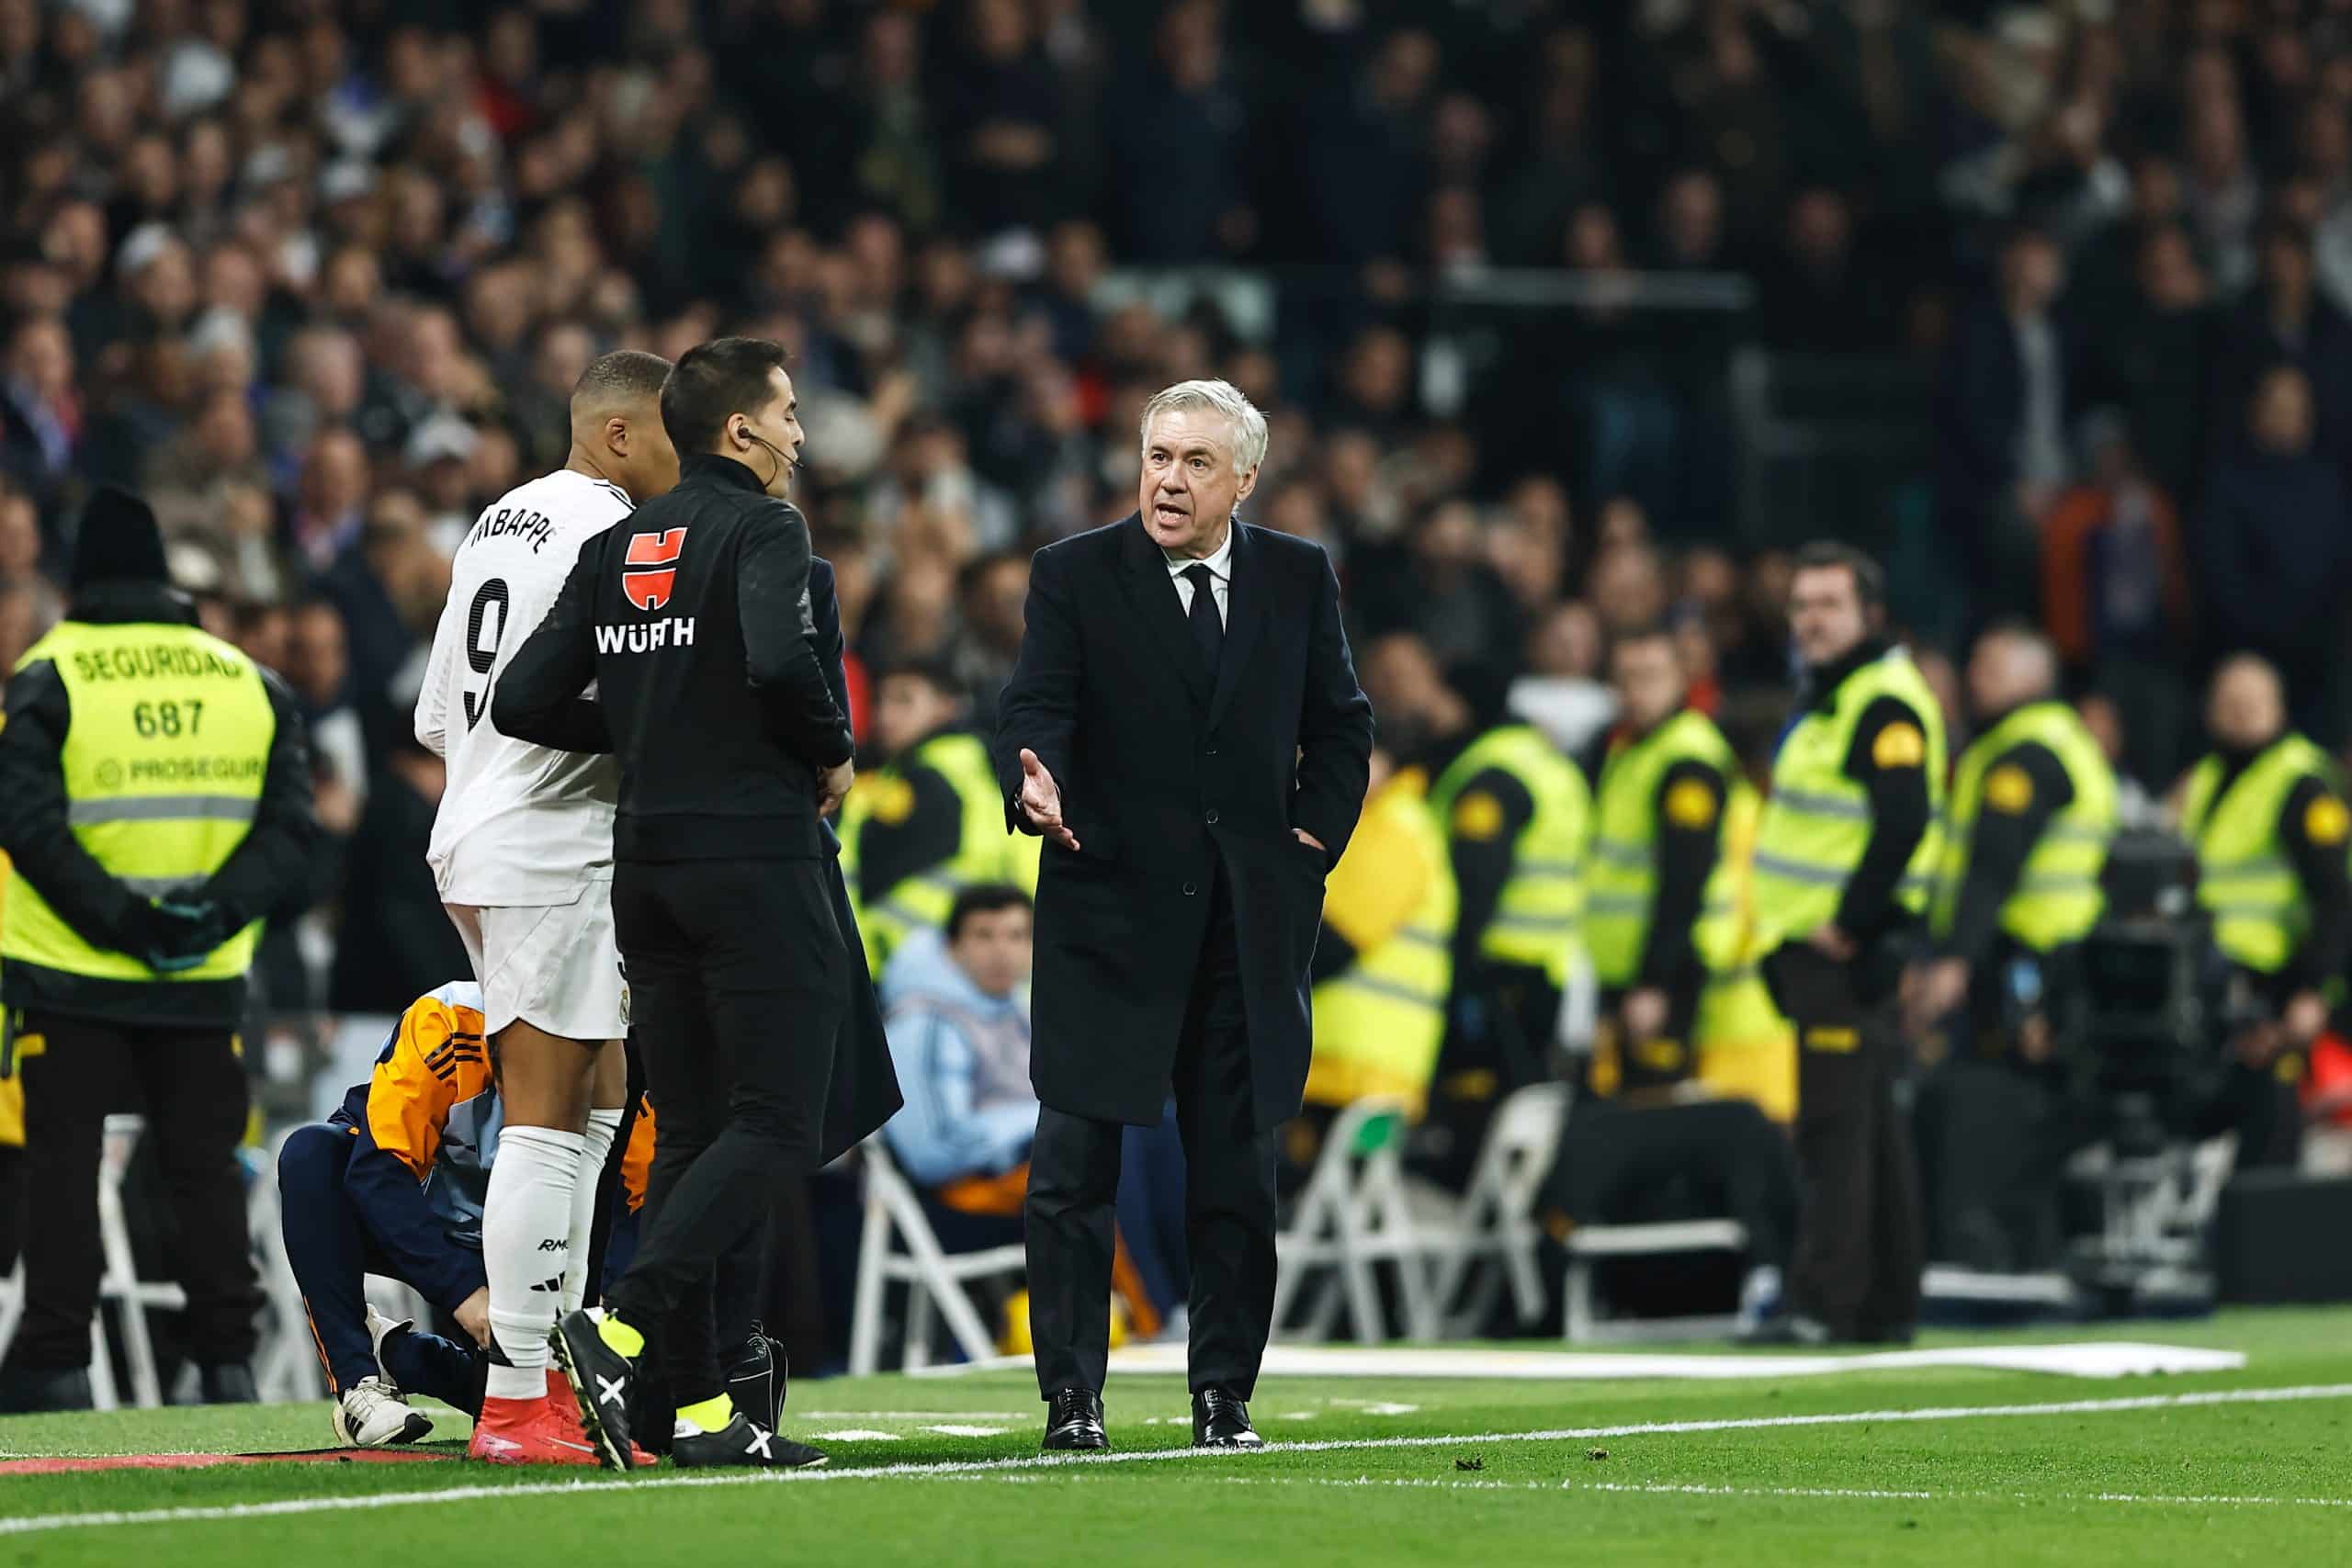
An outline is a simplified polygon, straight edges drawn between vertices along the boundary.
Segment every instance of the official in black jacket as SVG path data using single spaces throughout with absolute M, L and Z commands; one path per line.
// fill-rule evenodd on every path
M 1246 1409 L 1269 1330 L 1275 1263 L 1273 1130 L 1298 1111 L 1310 1059 L 1309 973 L 1326 874 L 1347 845 L 1365 796 L 1373 725 L 1342 628 L 1336 577 L 1320 548 L 1235 520 L 1266 449 L 1264 418 L 1225 382 L 1187 382 L 1156 395 L 1143 415 L 1139 514 L 1040 550 L 1034 562 L 1022 652 L 1000 708 L 996 757 L 1011 824 L 1046 838 L 1039 880 L 1032 1078 L 1042 1103 L 1026 1205 L 1033 1332 L 1041 1393 L 1050 1402 L 1047 1448 L 1100 1448 L 1121 1123 L 1156 1124 L 1172 1087 L 1187 1164 L 1191 1279 L 1190 1371 L 1196 1443 L 1256 1447 Z
M 815 647 L 806 520 L 783 500 L 803 439 L 782 347 L 763 340 L 722 337 L 683 355 L 662 392 L 662 420 L 682 457 L 680 484 L 587 545 L 548 618 L 516 655 L 492 697 L 493 720 L 505 734 L 571 750 L 615 750 L 623 768 L 615 833 L 614 909 L 639 1044 L 661 1125 L 641 1249 L 597 1318 L 570 1314 L 558 1327 L 557 1351 L 582 1400 L 582 1421 L 608 1465 L 628 1469 L 632 1451 L 621 1400 L 650 1334 L 657 1333 L 683 1430 L 673 1450 L 681 1465 L 813 1463 L 822 1456 L 757 1427 L 728 1400 L 713 1334 L 714 1264 L 765 1225 L 780 1180 L 821 1162 L 823 1120 L 853 971 L 835 911 L 823 817 L 851 784 L 853 738 Z

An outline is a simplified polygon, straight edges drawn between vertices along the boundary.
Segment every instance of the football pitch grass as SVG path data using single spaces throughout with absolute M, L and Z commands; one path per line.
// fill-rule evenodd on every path
M 51 1457 L 260 1452 L 327 1447 L 326 1404 L 0 1419 L 0 1564 L 842 1564 L 1472 1563 L 2262 1563 L 2273 1568 L 2352 1561 L 2352 1311 L 2275 1310 L 2017 1336 L 1928 1336 L 1922 1346 L 2101 1339 L 2229 1348 L 2248 1358 L 2238 1371 L 2110 1380 L 1938 1367 L 1760 1379 L 1585 1382 L 1269 1378 L 1251 1407 L 1272 1447 L 1253 1456 L 1193 1455 L 1182 1379 L 1114 1374 L 1107 1394 L 1114 1455 L 1074 1460 L 1036 1454 L 1042 1408 L 1024 1371 L 796 1383 L 786 1429 L 829 1450 L 831 1467 L 782 1477 L 496 1469 L 437 1458 L 394 1463 L 287 1461 L 37 1473 L 19 1461 Z M 431 1453 L 456 1453 L 465 1420 L 438 1409 Z

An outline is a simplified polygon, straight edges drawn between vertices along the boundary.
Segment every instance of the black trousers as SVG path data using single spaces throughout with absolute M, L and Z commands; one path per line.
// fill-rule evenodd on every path
M 614 881 L 615 928 L 630 984 L 633 1026 L 659 1127 L 637 1258 L 606 1296 L 612 1311 L 658 1341 L 662 1367 L 680 1404 L 699 1403 L 722 1392 L 714 1293 L 718 1259 L 763 1235 L 780 1183 L 815 1168 L 836 1038 L 846 1009 L 848 964 L 820 861 L 620 863 Z
M 1797 1237 L 1792 1262 L 1791 1300 L 1793 1310 L 1818 1320 L 1839 1340 L 1876 1340 L 1905 1337 L 1917 1320 L 1924 1255 L 1917 1170 L 1908 1123 L 1894 1095 L 1905 1059 L 1894 996 L 1862 993 L 1856 965 L 1838 963 L 1807 947 L 1792 944 L 1777 951 L 1768 963 L 1768 977 L 1777 1003 L 1796 1027 L 1799 1053 L 1799 1100 L 1794 1136 L 1801 1195 Z
M 1190 1267 L 1189 1384 L 1195 1393 L 1214 1385 L 1250 1398 L 1270 1331 L 1276 1264 L 1275 1133 L 1254 1127 L 1251 1074 L 1229 889 L 1221 874 L 1211 888 L 1212 914 L 1197 962 L 1171 1077 L 1185 1174 L 1185 1234 Z M 1116 1202 L 1125 1125 L 1077 1116 L 1042 1106 L 1024 1207 L 1033 1341 L 1041 1395 L 1076 1387 L 1100 1393 L 1105 1382 Z
M 111 1111 L 141 1111 L 171 1206 L 171 1269 L 188 1297 L 184 1326 L 189 1357 L 203 1366 L 246 1361 L 256 1344 L 255 1316 L 263 1301 L 246 1225 L 246 1197 L 235 1151 L 245 1132 L 249 1108 L 246 1075 L 229 1029 L 159 1028 L 28 1013 L 18 1035 L 42 1037 L 41 1051 L 20 1058 L 26 1104 L 24 1177 L 31 1213 L 23 1246 L 26 1301 L 11 1359 L 23 1368 L 51 1371 L 86 1366 L 102 1264 L 96 1179 L 104 1119 Z

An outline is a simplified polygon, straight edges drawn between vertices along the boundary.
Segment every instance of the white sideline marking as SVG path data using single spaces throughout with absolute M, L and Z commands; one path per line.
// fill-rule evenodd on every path
M 1045 1403 L 1033 1411 L 793 1411 L 793 1420 L 1041 1420 L 1045 1416 Z
M 1737 1486 L 1699 1483 L 1541 1482 L 1359 1476 L 1355 1478 L 1228 1476 L 1216 1478 L 1220 1483 L 1240 1485 L 1599 1493 L 1692 1496 L 1926 1502 L 1996 1501 L 2181 1506 L 2206 1506 L 2352 1508 L 2352 1497 L 2284 1497 L 2252 1495 L 2152 1495 L 2116 1493 L 2051 1493 Z M 978 1475 L 952 1479 L 983 1481 L 1015 1479 Z
M 1083 1455 L 1041 1454 L 990 1461 L 961 1461 L 700 1476 L 672 1473 L 638 1480 L 617 1479 L 453 1487 L 440 1490 L 288 1499 L 273 1502 L 0 1518 L 0 1537 L 85 1529 L 204 1522 L 474 1502 L 492 1498 L 584 1495 L 592 1493 L 1010 1474 L 1038 1470 L 1098 1468 L 1124 1463 L 1234 1459 L 1223 1450 L 1172 1448 Z M 1758 1430 L 1792 1427 L 2101 1414 L 2352 1398 L 2352 1382 L 2007 1405 L 1951 1406 L 1704 1420 L 1672 1421 L 1468 1435 L 1431 1435 L 1268 1443 L 1263 1453 L 1299 1453 L 1417 1449 Z
M 879 1430 L 858 1428 L 847 1428 L 838 1430 L 811 1433 L 812 1437 L 819 1440 L 845 1441 L 902 1441 L 902 1434 Z
M 1005 1435 L 1007 1428 L 995 1426 L 951 1425 L 927 1425 L 921 1429 L 926 1432 L 962 1438 L 987 1438 Z
M 1927 1368 L 1959 1368 L 2029 1371 L 2101 1379 L 2155 1373 L 2191 1373 L 2242 1370 L 2247 1359 L 2239 1352 L 2126 1341 L 2038 1345 L 1998 1345 L 1855 1354 L 1667 1354 L 1274 1345 L 1265 1353 L 1261 1376 L 1288 1377 L 1553 1380 L 1751 1380 Z M 1107 1364 L 1114 1375 L 1178 1374 L 1187 1370 L 1185 1346 L 1142 1345 L 1112 1351 Z M 972 1371 L 1027 1368 L 1031 1358 L 1019 1356 L 923 1369 L 912 1376 L 952 1376 Z

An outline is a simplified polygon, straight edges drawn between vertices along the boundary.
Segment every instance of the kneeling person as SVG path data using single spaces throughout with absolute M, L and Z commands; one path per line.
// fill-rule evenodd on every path
M 481 995 L 476 983 L 459 980 L 413 1002 L 385 1043 L 368 1080 L 353 1088 L 328 1122 L 296 1129 L 280 1149 L 278 1167 L 284 1242 L 336 1402 L 331 1419 L 337 1440 L 363 1448 L 415 1442 L 430 1432 L 431 1421 L 406 1403 L 408 1392 L 425 1393 L 474 1416 L 481 1409 L 491 1334 L 482 1237 L 483 1204 L 504 1118 L 484 1037 Z M 364 1299 L 365 1274 L 401 1280 L 455 1319 L 472 1342 L 457 1342 L 387 1319 Z M 641 1200 L 652 1142 L 652 1116 L 641 1110 L 625 1154 L 614 1251 L 620 1251 L 628 1213 Z

